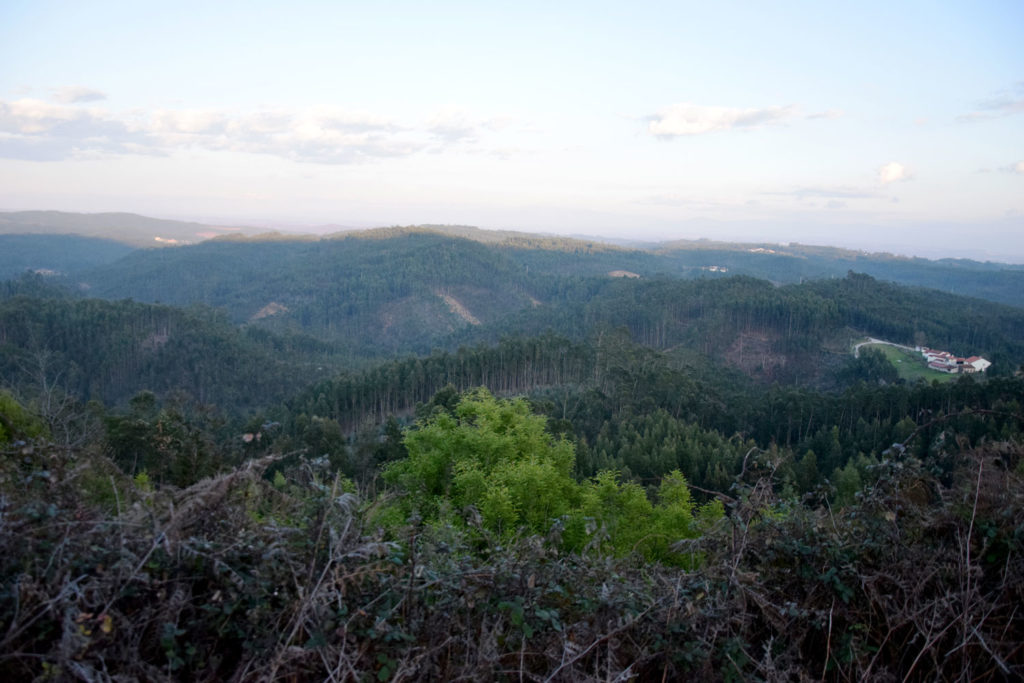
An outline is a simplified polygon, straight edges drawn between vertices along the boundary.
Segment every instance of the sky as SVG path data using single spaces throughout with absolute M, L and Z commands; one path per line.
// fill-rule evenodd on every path
M 1024 6 L 1023 2 L 642 2 L 303 2 L 62 2 L 3 0 L 0 4 L 0 210 L 126 211 L 167 218 L 286 227 L 445 224 L 642 240 L 711 239 L 822 244 L 927 256 L 958 256 L 1024 263 Z

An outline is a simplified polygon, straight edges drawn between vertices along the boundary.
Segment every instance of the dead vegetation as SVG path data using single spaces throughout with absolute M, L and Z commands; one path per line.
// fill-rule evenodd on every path
M 254 321 L 284 313 L 289 311 L 288 307 L 282 304 L 272 301 L 261 308 L 249 318 L 250 321 Z
M 522 537 L 506 545 L 484 534 L 468 537 L 449 526 L 410 523 L 403 542 L 384 542 L 368 524 L 356 496 L 320 462 L 302 462 L 269 480 L 263 470 L 283 463 L 274 455 L 183 489 L 152 490 L 144 478 L 127 479 L 100 456 L 32 443 L 6 449 L 0 462 L 0 666 L 8 680 L 152 681 L 345 680 L 836 680 L 1019 680 L 1024 673 L 1024 494 L 1020 446 L 993 444 L 964 456 L 946 485 L 917 460 L 886 461 L 856 503 L 841 510 L 779 497 L 770 453 L 752 461 L 731 491 L 721 494 L 729 515 L 711 532 L 679 549 L 704 555 L 703 569 L 689 572 L 598 555 L 561 553 L 543 537 Z

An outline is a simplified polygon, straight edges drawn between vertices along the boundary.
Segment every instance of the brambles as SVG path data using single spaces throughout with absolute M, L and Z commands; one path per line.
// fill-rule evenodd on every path
M 333 473 L 328 459 L 272 454 L 182 488 L 126 475 L 101 453 L 56 447 L 38 439 L 0 447 L 0 662 L 7 679 L 285 680 L 605 680 L 1018 680 L 1024 673 L 1024 630 L 1018 611 L 1024 596 L 1024 452 L 1013 441 L 995 442 L 950 456 L 941 472 L 905 453 L 863 468 L 863 487 L 844 508 L 801 504 L 787 493 L 786 460 L 778 450 L 749 450 L 740 475 L 714 502 L 696 509 L 682 475 L 666 476 L 654 503 L 641 488 L 605 474 L 590 482 L 569 481 L 579 495 L 556 525 L 534 527 L 524 513 L 513 530 L 445 505 L 446 496 L 484 494 L 455 481 L 461 461 L 480 467 L 492 455 L 525 443 L 551 456 L 553 471 L 565 453 L 523 405 L 475 393 L 447 418 L 435 417 L 438 441 L 410 442 L 410 461 L 438 468 L 436 495 L 420 490 L 419 523 L 395 515 L 402 537 L 384 541 L 371 522 L 388 499 L 359 501 L 349 482 Z M 480 447 L 472 457 L 450 451 L 451 461 L 430 460 L 446 438 Z M 696 532 L 669 546 L 658 532 L 687 526 Z M 583 520 L 583 541 L 572 543 L 574 519 Z M 686 570 L 665 563 L 673 557 L 686 558 Z

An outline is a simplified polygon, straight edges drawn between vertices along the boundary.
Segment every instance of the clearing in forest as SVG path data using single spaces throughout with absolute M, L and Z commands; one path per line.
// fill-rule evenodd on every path
M 271 302 L 250 317 L 250 321 L 254 321 L 282 313 L 287 312 L 289 309 L 285 306 L 276 302 Z
M 443 299 L 448 306 L 451 312 L 459 316 L 472 325 L 481 325 L 480 320 L 473 316 L 471 312 L 456 299 L 450 295 L 437 291 L 436 294 Z
M 945 382 L 953 380 L 959 375 L 938 371 L 927 367 L 927 363 L 921 354 L 908 348 L 885 343 L 865 343 L 860 349 L 876 349 L 882 352 L 886 357 L 897 369 L 900 378 L 910 382 L 920 379 L 930 382 L 934 380 Z

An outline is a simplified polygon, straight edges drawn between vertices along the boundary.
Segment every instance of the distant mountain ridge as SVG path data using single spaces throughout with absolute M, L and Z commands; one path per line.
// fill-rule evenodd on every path
M 89 214 L 55 211 L 21 211 L 17 212 L 0 212 L 0 234 L 70 234 L 118 241 L 136 247 L 149 247 L 196 243 L 217 235 L 240 231 L 244 228 L 212 225 L 194 222 L 160 219 L 129 213 L 118 212 Z
M 110 264 L 134 251 L 134 247 L 113 240 L 72 235 L 32 234 L 0 234 L 0 280 L 16 277 L 28 271 L 51 276 L 73 276 L 83 271 Z
M 62 249 L 67 258 L 58 258 L 56 242 L 10 242 L 14 235 L 42 235 L 74 234 L 85 240 L 103 238 L 134 247 L 181 246 L 211 241 L 239 246 L 274 242 L 289 252 L 291 244 L 326 245 L 352 240 L 381 242 L 420 234 L 462 240 L 482 245 L 530 272 L 562 275 L 601 276 L 620 269 L 646 277 L 698 278 L 748 275 L 781 284 L 846 276 L 847 271 L 862 272 L 883 280 L 923 287 L 1024 307 L 1024 266 L 959 259 L 932 260 L 806 244 L 735 243 L 706 240 L 680 240 L 631 246 L 578 237 L 563 237 L 506 230 L 488 230 L 462 225 L 397 226 L 343 231 L 321 236 L 268 231 L 259 228 L 214 226 L 200 223 L 157 219 L 126 213 L 80 214 L 52 211 L 0 212 L 0 246 L 9 245 L 0 261 L 0 278 L 13 276 L 27 269 L 75 273 L 112 263 L 126 253 L 97 243 L 82 251 L 90 256 L 76 263 L 74 250 Z M 217 277 L 212 272 L 199 277 Z

